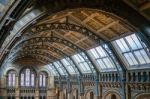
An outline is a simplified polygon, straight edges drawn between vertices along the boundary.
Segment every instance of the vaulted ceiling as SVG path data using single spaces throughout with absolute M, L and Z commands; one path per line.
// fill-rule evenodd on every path
M 116 16 L 103 11 L 85 8 L 78 8 L 80 9 L 67 10 L 53 14 L 53 15 L 48 16 L 41 20 L 33 26 L 30 29 L 23 33 L 20 42 L 15 46 L 11 52 L 10 57 L 8 59 L 16 61 L 16 60 L 20 60 L 24 61 L 25 58 L 31 58 L 40 60 L 46 62 L 47 64 L 55 61 L 61 59 L 67 55 L 68 56 L 74 55 L 74 54 L 79 52 L 84 51 L 97 46 L 100 44 L 111 41 L 124 35 L 132 34 L 135 31 L 130 24 L 126 22 Z
M 86 51 L 87 50 L 100 45 L 101 44 L 107 43 L 114 40 L 124 36 L 127 35 L 131 34 L 137 31 L 137 27 L 135 27 L 140 25 L 132 25 L 124 18 L 119 17 L 118 15 L 114 13 L 108 12 L 105 10 L 92 8 L 80 7 L 82 8 L 77 7 L 72 9 L 66 9 L 54 12 L 56 13 L 47 13 L 43 16 L 44 10 L 49 8 L 46 4 L 44 8 L 40 7 L 40 9 L 37 8 L 37 6 L 29 11 L 29 14 L 26 10 L 22 15 L 22 19 L 21 17 L 18 23 L 19 24 L 14 24 L 13 30 L 9 30 L 10 34 L 5 40 L 3 44 L 2 45 L 1 57 L 1 61 L 6 52 L 7 53 L 6 62 L 14 62 L 20 64 L 26 64 L 24 63 L 32 64 L 37 63 L 34 65 L 43 65 L 48 64 L 57 60 L 59 60 L 65 57 L 73 55 L 77 53 Z M 144 8 L 141 8 L 143 12 L 142 11 L 142 15 L 148 19 L 149 13 L 146 10 L 150 8 L 148 7 Z M 146 1 L 141 4 L 141 2 L 136 2 L 136 3 L 132 0 L 134 5 L 138 8 L 139 3 L 141 5 L 147 3 Z M 37 18 L 38 17 L 32 17 L 37 15 L 42 16 L 37 20 L 33 20 Z M 35 9 L 39 9 L 35 12 L 33 16 L 32 10 L 34 12 Z M 129 1 L 128 1 L 125 3 L 133 3 Z M 58 8 L 59 8 L 57 4 L 54 5 Z M 18 30 L 17 34 L 13 31 L 15 31 Z M 61 5 L 64 5 L 63 1 Z M 59 0 L 58 0 L 58 4 L 60 3 Z M 112 1 L 108 4 L 109 6 L 111 2 L 113 2 Z M 26 23 L 27 19 L 29 21 Z M 118 7 L 118 11 L 119 13 L 119 9 Z M 107 9 L 110 10 L 112 9 Z M 23 17 L 28 17 L 26 18 Z M 145 20 L 147 19 L 142 19 Z

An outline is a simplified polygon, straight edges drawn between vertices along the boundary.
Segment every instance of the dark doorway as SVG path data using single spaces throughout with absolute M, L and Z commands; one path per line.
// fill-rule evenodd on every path
M 94 99 L 94 93 L 92 92 L 90 92 L 90 99 Z
M 112 94 L 111 99 L 117 99 L 115 94 Z

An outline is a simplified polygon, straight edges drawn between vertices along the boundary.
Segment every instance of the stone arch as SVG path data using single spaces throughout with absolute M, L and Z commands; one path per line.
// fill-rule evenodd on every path
M 16 72 L 16 76 L 20 75 L 19 74 L 19 70 L 15 67 L 8 67 L 3 74 L 5 76 L 7 76 L 8 72 L 11 71 L 15 71 Z
M 51 73 L 48 69 L 44 68 L 40 68 L 40 70 L 39 68 L 37 72 L 39 75 L 40 72 L 44 72 L 47 76 L 51 76 Z
M 102 98 L 103 99 L 122 99 L 122 98 L 119 92 L 115 90 L 111 91 L 112 90 L 109 90 L 105 92 Z
M 38 73 L 36 68 L 32 66 L 24 66 L 20 69 L 19 74 L 20 75 L 23 70 L 27 68 L 31 69 L 35 74 L 37 76 Z
M 132 99 L 150 99 L 150 93 L 142 93 L 135 95 L 136 96 Z
M 117 99 L 117 96 L 114 94 L 112 94 L 111 97 L 111 99 Z
M 94 89 L 88 89 L 85 93 L 84 95 L 85 99 L 95 99 L 96 98 Z
M 41 70 L 40 68 L 38 72 L 37 70 L 38 81 L 39 83 L 38 82 L 39 87 L 46 87 L 50 86 L 49 74 L 47 70 L 45 68 L 41 68 Z M 44 78 L 45 80 L 46 81 L 43 80 Z
M 37 73 L 37 69 L 34 67 L 33 66 L 22 66 L 22 68 L 20 69 L 20 71 L 19 71 L 19 76 L 18 77 L 20 77 L 18 78 L 19 79 L 19 86 L 24 86 L 27 87 L 27 86 L 36 86 L 36 77 L 37 77 L 38 73 Z M 30 76 L 29 80 L 28 80 L 28 85 L 26 85 L 27 84 L 27 80 L 25 79 L 27 75 L 26 75 L 27 72 L 26 71 L 28 69 L 28 78 Z M 23 80 L 22 80 L 23 77 Z M 33 78 L 34 78 L 34 81 Z M 33 84 L 31 85 L 31 84 Z M 33 83 L 32 83 L 33 82 Z

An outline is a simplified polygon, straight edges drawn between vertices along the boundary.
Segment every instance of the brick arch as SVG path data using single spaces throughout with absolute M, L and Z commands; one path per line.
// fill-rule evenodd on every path
M 91 89 L 91 88 L 87 90 L 84 95 L 84 99 L 91 99 L 95 99 L 96 95 L 95 97 L 95 93 L 94 89 Z M 92 97 L 93 97 L 94 98 L 92 98 Z
M 23 70 L 27 68 L 31 69 L 35 74 L 37 77 L 37 68 L 33 66 L 22 66 L 22 67 L 19 72 L 19 76 Z
M 41 72 L 45 72 L 47 76 L 51 76 L 52 75 L 50 71 L 46 68 L 41 68 L 39 69 L 38 69 L 37 73 L 39 74 Z
M 15 71 L 17 76 L 18 74 L 19 76 L 19 69 L 18 71 L 16 67 L 10 67 L 8 68 L 7 68 L 3 74 L 5 77 L 9 72 L 10 71 Z
M 137 95 L 132 99 L 150 99 L 150 93 L 142 93 Z
M 113 95 L 117 96 L 116 97 L 116 99 L 122 99 L 122 97 L 121 97 L 119 92 L 114 90 L 110 91 L 111 90 L 107 91 L 106 91 L 103 96 L 102 99 L 113 99 Z

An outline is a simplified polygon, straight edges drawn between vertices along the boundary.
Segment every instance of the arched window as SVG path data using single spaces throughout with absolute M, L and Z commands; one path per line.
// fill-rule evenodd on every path
M 42 87 L 46 87 L 46 85 L 47 79 L 46 81 L 47 75 L 45 74 L 47 73 L 41 72 L 39 76 L 39 86 Z
M 35 73 L 33 72 L 34 71 L 28 68 L 26 69 L 25 69 L 21 72 L 20 77 L 20 85 L 23 86 L 27 86 L 28 87 L 29 86 L 34 87 L 35 85 Z
M 16 81 L 15 83 L 16 77 L 15 79 L 16 74 L 15 71 L 9 71 L 8 74 L 8 86 L 11 87 L 15 87 L 15 85 Z

